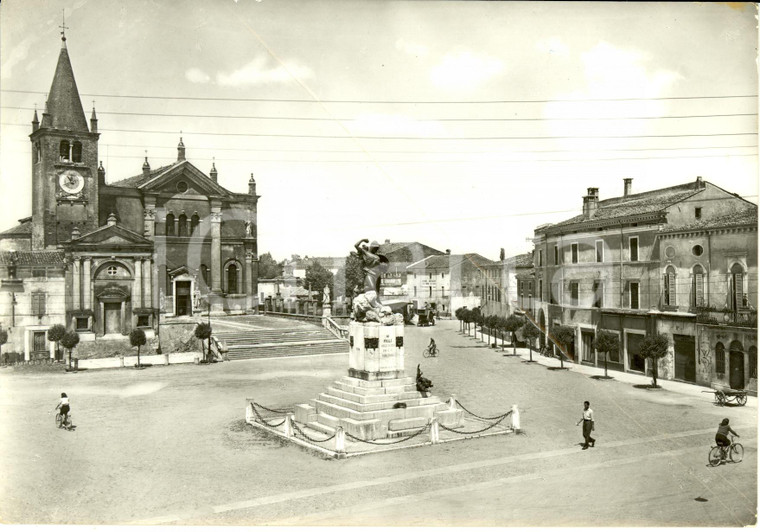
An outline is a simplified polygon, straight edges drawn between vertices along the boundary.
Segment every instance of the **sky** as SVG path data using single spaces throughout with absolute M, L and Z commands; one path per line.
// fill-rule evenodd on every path
M 419 242 L 454 253 L 478 253 L 495 261 L 502 247 L 508 256 L 531 251 L 534 228 L 578 215 L 587 187 L 599 187 L 600 200 L 623 195 L 623 178 L 633 178 L 633 193 L 694 181 L 697 176 L 757 203 L 758 185 L 757 135 L 758 131 L 757 8 L 751 3 L 516 2 L 291 0 L 2 0 L 0 16 L 0 230 L 31 214 L 31 123 L 34 107 L 43 110 L 60 49 L 60 26 L 65 15 L 67 45 L 86 116 L 94 104 L 99 118 L 99 154 L 110 182 L 139 174 L 146 154 L 153 168 L 176 161 L 176 146 L 182 135 L 188 160 L 207 174 L 214 161 L 222 187 L 244 193 L 251 173 L 257 181 L 259 254 L 270 252 L 278 261 L 291 256 L 345 256 L 359 239 Z

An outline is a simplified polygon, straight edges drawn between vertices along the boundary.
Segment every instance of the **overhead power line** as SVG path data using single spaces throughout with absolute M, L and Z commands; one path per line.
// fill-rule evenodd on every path
M 538 99 L 496 100 L 479 100 L 465 101 L 443 100 L 360 100 L 296 99 L 207 97 L 152 95 L 109 94 L 99 93 L 81 93 L 81 96 L 111 98 L 150 99 L 171 100 L 261 102 L 310 103 L 383 104 L 455 104 L 459 105 L 480 104 L 531 103 L 578 102 L 601 102 L 685 100 L 751 98 L 757 98 L 759 95 L 718 95 L 696 96 L 683 96 L 644 98 L 572 98 Z M 13 89 L 4 89 L 0 92 L 34 94 L 48 94 L 42 91 L 21 90 Z
M 336 139 L 350 140 L 354 139 L 371 140 L 412 140 L 435 141 L 457 141 L 510 140 L 539 140 L 606 139 L 660 138 L 682 138 L 757 135 L 757 132 L 713 133 L 708 133 L 648 135 L 591 135 L 569 136 L 502 136 L 442 137 L 402 136 L 346 135 L 319 135 L 297 134 L 257 133 L 209 132 L 183 130 L 185 135 L 233 136 L 246 137 L 297 138 Z M 169 134 L 176 135 L 178 131 L 156 130 L 121 129 L 103 128 L 98 131 L 150 134 Z M 2 122 L 3 125 L 23 127 L 28 127 L 28 124 L 18 124 Z
M 757 113 L 729 113 L 727 114 L 686 115 L 662 116 L 649 116 L 597 117 L 525 118 L 496 118 L 492 117 L 484 118 L 438 118 L 434 117 L 414 118 L 414 121 L 449 122 L 540 122 L 563 121 L 597 121 L 687 119 L 738 117 L 758 117 Z M 98 111 L 98 115 L 159 117 L 192 118 L 271 120 L 306 121 L 319 121 L 324 122 L 340 121 L 349 122 L 357 119 L 355 117 L 319 117 L 285 116 L 237 115 L 192 114 L 102 111 Z M 3 109 L 34 111 L 35 107 L 9 106 L 0 106 Z

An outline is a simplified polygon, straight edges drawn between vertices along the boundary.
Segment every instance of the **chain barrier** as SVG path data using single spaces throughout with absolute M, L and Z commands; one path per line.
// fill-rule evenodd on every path
M 268 408 L 260 404 L 253 402 L 252 403 L 253 405 L 269 412 L 280 414 L 287 414 L 291 412 L 288 410 L 279 410 Z
M 358 437 L 352 435 L 347 432 L 345 434 L 347 438 L 364 443 L 375 445 L 391 445 L 396 444 L 403 443 L 427 431 L 430 426 L 430 422 L 422 428 L 419 431 L 400 440 L 391 442 L 380 442 L 365 440 Z
M 273 424 L 266 421 L 261 415 L 258 411 L 256 407 L 257 403 L 251 402 L 252 409 L 254 413 L 260 422 L 265 425 L 271 428 L 275 428 L 279 427 L 284 424 L 286 420 L 284 419 L 279 423 Z
M 472 416 L 479 419 L 489 421 L 499 419 L 511 414 L 512 412 L 511 410 L 501 415 L 496 416 L 492 417 L 485 417 L 477 415 L 470 411 L 462 405 L 460 401 L 455 399 L 456 404 L 460 407 L 466 412 Z
M 324 443 L 329 441 L 336 437 L 336 433 L 326 439 L 320 440 L 312 438 L 305 434 L 297 425 L 295 421 L 293 421 L 292 426 L 295 432 L 299 434 L 302 438 L 309 441 L 313 443 Z
M 439 422 L 439 426 L 443 429 L 455 433 L 465 435 L 469 435 L 482 433 L 492 428 L 500 423 L 510 415 L 511 411 L 504 414 L 496 421 L 483 429 L 475 431 L 461 431 L 456 429 L 450 428 Z

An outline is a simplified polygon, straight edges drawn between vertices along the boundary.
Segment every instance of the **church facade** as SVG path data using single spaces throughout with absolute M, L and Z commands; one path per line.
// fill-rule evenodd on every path
M 83 341 L 128 335 L 133 328 L 143 328 L 150 337 L 162 317 L 189 316 L 203 312 L 250 312 L 258 308 L 257 203 L 256 184 L 251 174 L 246 193 L 231 192 L 218 184 L 215 162 L 207 175 L 186 159 L 183 139 L 179 139 L 176 162 L 153 170 L 146 156 L 140 173 L 123 179 L 106 181 L 106 172 L 98 158 L 98 122 L 94 107 L 88 124 L 79 96 L 64 37 L 53 81 L 41 122 L 35 110 L 30 137 L 32 148 L 32 216 L 18 221 L 18 225 L 0 233 L 0 327 L 9 331 L 9 343 L 3 351 L 23 352 L 26 359 L 51 355 L 50 345 L 44 337 L 48 328 L 57 322 L 77 331 Z

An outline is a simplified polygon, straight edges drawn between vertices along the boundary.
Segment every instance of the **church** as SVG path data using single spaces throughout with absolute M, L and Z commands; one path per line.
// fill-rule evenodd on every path
M 186 147 L 179 137 L 176 162 L 153 169 L 146 157 L 138 174 L 117 180 L 106 179 L 106 172 L 98 157 L 98 121 L 94 107 L 88 122 L 82 106 L 64 35 L 53 80 L 41 121 L 36 110 L 31 125 L 32 215 L 0 234 L 0 327 L 10 332 L 3 350 L 24 353 L 25 360 L 50 356 L 53 351 L 45 333 L 54 323 L 78 331 L 81 341 L 127 336 L 133 328 L 143 328 L 150 337 L 162 318 L 210 313 L 246 313 L 258 309 L 257 203 L 256 184 L 251 173 L 246 193 L 232 192 L 219 185 L 215 162 L 207 174 L 186 159 Z

